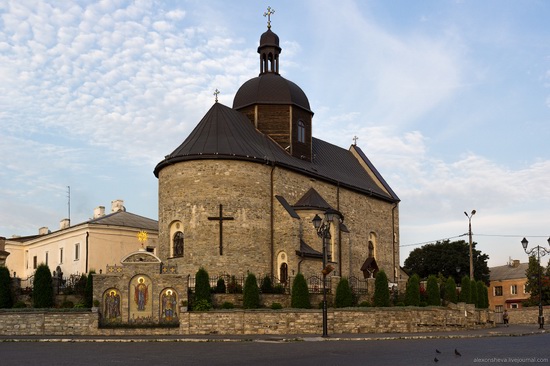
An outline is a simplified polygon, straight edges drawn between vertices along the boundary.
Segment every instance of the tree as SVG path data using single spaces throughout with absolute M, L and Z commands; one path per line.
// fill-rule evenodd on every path
M 456 284 L 454 278 L 450 276 L 446 279 L 445 285 L 444 298 L 447 303 L 456 303 L 457 301 L 457 297 Z
M 85 288 L 84 301 L 84 306 L 87 308 L 91 308 L 93 305 L 93 274 L 95 274 L 95 270 L 91 270 L 88 274 Z
M 460 273 L 469 273 L 469 243 L 462 240 L 450 242 L 450 240 L 425 245 L 412 251 L 404 263 L 404 269 L 409 274 L 417 274 L 422 278 L 427 278 L 429 275 L 441 273 L 444 277 L 452 276 L 456 283 L 460 282 Z M 474 277 L 483 281 L 487 284 L 489 283 L 489 270 L 487 263 L 489 256 L 475 249 L 476 243 L 473 243 L 472 247 L 474 270 Z
M 263 279 L 261 285 L 261 292 L 265 294 L 272 293 L 273 293 L 273 287 L 271 279 L 269 275 L 266 275 Z
M 0 308 L 9 308 L 13 307 L 13 295 L 11 287 L 11 282 L 10 273 L 7 267 L 3 266 L 0 266 Z
M 475 280 L 471 280 L 470 289 L 470 303 L 474 304 L 477 308 L 478 306 L 478 298 L 477 283 Z
M 471 302 L 471 297 L 470 292 L 471 282 L 469 276 L 463 276 L 461 282 L 460 302 L 469 303 Z
M 37 268 L 35 272 L 32 298 L 33 302 L 33 307 L 38 308 L 48 308 L 54 306 L 54 296 L 52 276 L 49 267 L 45 264 L 40 264 Z
M 254 309 L 260 307 L 260 293 L 255 274 L 249 273 L 246 279 L 243 291 L 243 307 L 246 309 Z
M 202 267 L 196 272 L 195 281 L 195 295 L 194 299 L 196 303 L 202 300 L 206 301 L 209 304 L 211 304 L 211 293 L 209 277 L 208 272 Z
M 335 303 L 335 307 L 340 308 L 349 307 L 353 306 L 353 295 L 351 287 L 350 287 L 348 279 L 344 277 L 342 277 L 339 282 L 336 290 Z
M 529 263 L 526 272 L 527 281 L 526 284 L 526 290 L 530 295 L 528 302 L 529 306 L 539 305 L 541 289 L 542 287 L 542 304 L 545 305 L 550 304 L 550 264 L 545 270 L 543 266 L 539 264 L 536 256 L 532 255 L 529 258 Z M 539 288 L 539 274 L 540 276 L 541 285 Z
M 298 273 L 294 279 L 292 284 L 291 303 L 291 307 L 296 308 L 302 308 L 307 309 L 311 308 L 309 296 L 309 290 L 305 279 L 302 273 Z
M 418 275 L 414 274 L 413 276 L 409 277 L 406 288 L 405 303 L 408 306 L 420 306 L 420 279 Z
M 374 306 L 379 307 L 390 307 L 390 296 L 388 284 L 388 280 L 387 276 L 383 270 L 380 270 L 376 275 L 375 281 L 374 302 Z
M 476 281 L 477 298 L 477 302 L 476 307 L 481 308 L 486 308 L 489 306 L 486 303 L 485 299 L 488 298 L 487 293 L 487 288 L 483 282 L 479 280 L 480 281 Z
M 440 306 L 441 304 L 440 291 L 437 278 L 435 275 L 430 275 L 427 280 L 427 301 L 428 305 L 435 306 Z

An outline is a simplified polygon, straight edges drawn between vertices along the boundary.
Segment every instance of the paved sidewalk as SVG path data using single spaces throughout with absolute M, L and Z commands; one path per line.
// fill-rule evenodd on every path
M 307 341 L 375 341 L 405 339 L 427 339 L 450 338 L 469 338 L 515 336 L 522 336 L 549 333 L 550 330 L 540 330 L 536 324 L 523 325 L 511 324 L 508 328 L 501 324 L 494 328 L 473 330 L 443 331 L 411 333 L 380 333 L 358 334 L 331 334 L 325 338 L 313 335 L 197 335 L 133 336 L 42 336 L 0 336 L 0 342 L 284 342 Z

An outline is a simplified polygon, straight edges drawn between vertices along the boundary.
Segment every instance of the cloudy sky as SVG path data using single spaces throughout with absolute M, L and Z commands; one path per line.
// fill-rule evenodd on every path
M 60 220 L 68 216 L 67 189 L 70 185 L 70 215 L 73 224 L 87 220 L 99 204 L 109 208 L 111 200 L 124 199 L 127 211 L 157 219 L 157 180 L 152 173 L 155 165 L 178 146 L 214 103 L 213 90 L 220 89 L 219 101 L 229 106 L 240 85 L 260 72 L 257 50 L 260 35 L 267 29 L 263 15 L 268 5 L 275 9 L 271 27 L 281 38 L 281 75 L 301 86 L 309 98 L 314 115 L 314 136 L 348 149 L 354 135 L 359 137 L 358 143 L 400 197 L 401 262 L 422 243 L 448 238 L 467 240 L 468 220 L 463 211 L 478 210 L 471 223 L 478 249 L 490 255 L 489 266 L 506 264 L 509 258 L 527 260 L 519 242 L 525 235 L 532 245 L 547 245 L 550 229 L 550 2 L 539 0 L 511 1 L 438 0 L 418 2 L 405 0 L 383 1 L 321 0 L 156 1 L 150 0 L 62 1 L 5 0 L 0 5 L 0 236 L 34 235 L 42 225 L 57 230 Z

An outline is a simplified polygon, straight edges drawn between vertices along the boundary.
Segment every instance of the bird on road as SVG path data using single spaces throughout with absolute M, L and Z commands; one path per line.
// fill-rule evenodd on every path
M 461 355 L 461 354 L 455 347 L 455 352 L 454 350 L 455 356 L 460 357 Z
M 435 352 L 439 354 L 442 352 L 438 350 L 438 349 L 434 350 L 437 351 Z
M 434 362 L 438 362 L 439 361 L 437 357 L 435 357 L 434 360 Z

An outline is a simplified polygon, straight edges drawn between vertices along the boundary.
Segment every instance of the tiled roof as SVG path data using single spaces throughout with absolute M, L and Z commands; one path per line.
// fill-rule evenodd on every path
M 155 167 L 154 172 L 156 177 L 164 167 L 184 161 L 204 159 L 225 159 L 246 160 L 266 164 L 271 164 L 289 169 L 314 178 L 324 180 L 392 202 L 398 202 L 399 199 L 376 170 L 358 146 L 353 147 L 364 161 L 380 180 L 386 189 L 380 188 L 363 167 L 357 158 L 350 151 L 316 138 L 312 138 L 313 161 L 299 159 L 290 155 L 269 137 L 257 130 L 245 115 L 220 103 L 215 103 L 183 143 Z
M 158 221 L 151 219 L 128 212 L 124 211 L 119 211 L 113 213 L 96 218 L 88 221 L 82 224 L 118 226 L 129 227 L 146 230 L 153 231 L 158 231 Z
M 490 281 L 498 281 L 516 279 L 526 278 L 526 271 L 528 267 L 528 263 L 521 263 L 516 267 L 508 265 L 493 267 L 489 268 L 490 272 Z

